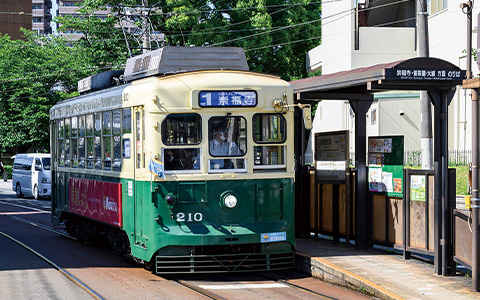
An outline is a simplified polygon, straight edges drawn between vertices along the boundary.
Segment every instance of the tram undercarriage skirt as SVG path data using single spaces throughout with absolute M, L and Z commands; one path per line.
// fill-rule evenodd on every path
M 156 256 L 156 274 L 189 273 L 208 273 L 231 272 L 240 272 L 259 271 L 289 269 L 294 267 L 294 250 L 274 253 L 253 253 L 231 254 L 199 255 L 171 256 Z

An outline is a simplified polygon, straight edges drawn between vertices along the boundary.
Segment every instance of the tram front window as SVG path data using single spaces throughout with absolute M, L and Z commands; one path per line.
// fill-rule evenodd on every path
M 200 170 L 200 157 L 201 157 L 199 148 L 183 148 L 179 149 L 165 148 L 163 151 L 163 159 L 164 163 L 165 171 L 193 170 Z
M 233 159 L 229 157 L 235 157 L 244 156 L 246 152 L 246 120 L 242 117 L 235 117 L 223 116 L 221 117 L 212 117 L 209 121 L 209 152 L 211 157 L 224 157 L 222 158 L 209 159 L 209 170 L 212 171 L 222 169 L 236 169 L 245 170 L 245 159 Z
M 171 114 L 166 117 L 162 123 L 162 140 L 165 145 L 172 146 L 190 145 L 188 148 L 163 148 L 163 159 L 165 170 L 173 172 L 184 171 L 192 172 L 192 170 L 200 170 L 201 150 L 202 149 L 190 147 L 193 145 L 198 145 L 201 141 L 201 118 L 199 114 L 192 113 L 188 114 Z

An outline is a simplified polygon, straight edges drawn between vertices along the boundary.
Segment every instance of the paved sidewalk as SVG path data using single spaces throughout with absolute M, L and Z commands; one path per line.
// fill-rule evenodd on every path
M 12 180 L 10 179 L 8 179 L 6 183 L 3 179 L 4 178 L 0 179 L 0 190 L 4 191 L 8 191 L 12 192 L 13 195 L 14 193 L 14 191 L 12 189 Z
M 314 277 L 328 282 L 352 288 L 383 299 L 406 299 L 410 300 L 419 299 L 480 299 L 480 293 L 473 292 L 471 288 L 472 284 L 471 278 L 464 275 L 446 277 L 434 275 L 433 270 L 433 265 L 413 259 L 405 261 L 401 255 L 376 250 L 356 251 L 353 246 L 320 239 L 316 240 L 312 239 L 296 239 L 297 254 L 296 261 L 297 267 L 309 273 Z

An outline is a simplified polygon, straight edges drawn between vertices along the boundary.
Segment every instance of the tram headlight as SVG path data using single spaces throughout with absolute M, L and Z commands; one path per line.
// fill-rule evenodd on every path
M 165 196 L 165 200 L 168 205 L 171 206 L 175 204 L 175 196 L 172 194 L 170 193 Z
M 231 195 L 227 195 L 224 199 L 224 205 L 229 208 L 233 208 L 236 207 L 237 203 L 238 203 L 237 199 L 234 195 L 230 194 Z

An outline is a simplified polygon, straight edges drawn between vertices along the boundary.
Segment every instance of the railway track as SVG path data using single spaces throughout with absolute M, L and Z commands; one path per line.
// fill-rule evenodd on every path
M 225 279 L 217 276 L 217 279 L 211 281 L 206 284 L 194 279 L 186 279 L 179 276 L 167 275 L 169 276 L 162 276 L 162 278 L 172 281 L 179 285 L 205 297 L 209 299 L 220 300 L 232 299 L 222 294 L 226 294 L 222 289 L 238 289 L 251 290 L 257 288 L 261 284 L 249 284 L 234 282 L 230 282 L 230 287 L 224 287 L 221 283 Z M 269 273 L 255 273 L 271 282 L 264 283 L 262 287 L 267 287 L 272 289 L 289 287 L 309 295 L 304 297 L 310 299 L 320 299 L 333 300 L 342 298 L 336 298 L 294 283 L 288 280 L 278 278 L 278 273 L 274 273 L 276 276 Z M 93 289 L 70 273 L 40 253 L 36 251 L 20 241 L 5 233 L 0 231 L 0 234 L 6 237 L 29 251 L 46 262 L 90 295 L 93 299 L 106 299 Z M 0 215 L 6 216 L 16 221 L 44 230 L 75 240 L 75 238 L 69 235 L 62 230 L 49 226 L 21 217 L 12 213 L 0 213 Z M 43 213 L 49 213 L 49 211 L 29 207 L 22 205 L 0 201 L 0 204 L 14 206 L 20 208 Z M 115 254 L 107 249 L 103 249 L 110 253 Z
M 49 259 L 20 241 L 5 233 L 0 230 L 0 235 L 4 236 L 17 244 L 21 246 L 47 263 L 54 268 L 64 276 L 74 283 L 76 285 L 89 294 L 93 298 L 97 300 L 106 300 L 84 283 L 70 273 L 59 266 L 54 262 Z

